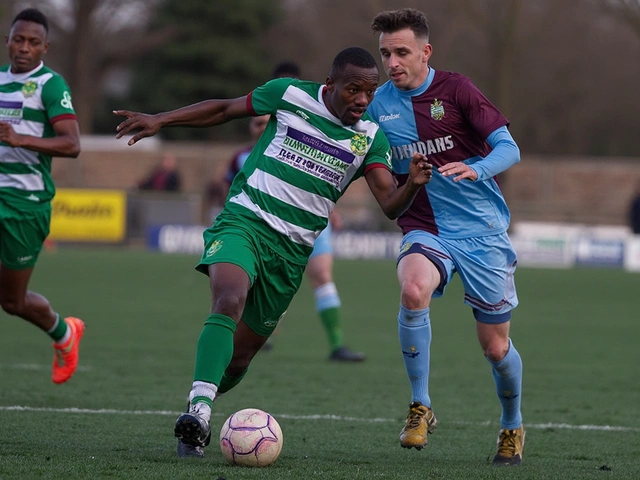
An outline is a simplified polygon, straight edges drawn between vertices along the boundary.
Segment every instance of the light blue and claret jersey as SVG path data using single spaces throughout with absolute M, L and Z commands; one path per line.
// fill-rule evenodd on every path
M 445 238 L 465 238 L 502 233 L 508 229 L 510 214 L 500 189 L 488 166 L 483 161 L 492 150 L 487 140 L 496 130 L 505 132 L 509 122 L 472 83 L 466 76 L 455 73 L 431 69 L 423 85 L 413 90 L 401 91 L 389 81 L 380 86 L 368 111 L 387 136 L 392 149 L 392 170 L 401 185 L 406 181 L 413 152 L 424 153 L 434 168 L 432 181 L 420 191 L 411 207 L 399 218 L 398 223 L 404 233 L 414 230 L 423 230 Z M 464 162 L 476 170 L 479 176 L 477 181 L 453 182 L 453 177 L 443 177 L 435 169 L 452 162 Z M 502 160 L 497 171 L 502 171 L 520 159 L 518 154 L 515 159 Z
M 72 105 L 70 90 L 64 79 L 58 74 L 42 64 L 30 72 L 15 74 L 10 72 L 10 65 L 0 66 L 0 121 L 11 123 L 16 133 L 45 138 L 56 136 L 52 125 L 58 121 L 66 119 L 77 119 Z M 4 204 L 22 211 L 47 208 L 56 192 L 51 175 L 51 156 L 22 148 L 14 148 L 0 141 L 0 205 Z
M 235 177 L 243 167 L 252 150 L 255 145 L 251 144 L 244 147 L 235 153 L 232 158 L 229 164 L 225 173 L 224 179 L 226 183 L 230 185 Z
M 298 264 L 305 264 L 317 237 L 327 226 L 330 215 L 337 201 L 345 192 L 351 183 L 373 168 L 391 169 L 391 157 L 389 143 L 377 124 L 366 113 L 355 125 L 346 126 L 327 109 L 322 97 L 325 86 L 318 83 L 288 78 L 272 80 L 252 91 L 247 97 L 247 110 L 255 115 L 271 114 L 268 125 L 233 181 L 225 207 L 219 218 L 224 219 L 230 215 L 261 235 L 262 239 L 285 258 Z

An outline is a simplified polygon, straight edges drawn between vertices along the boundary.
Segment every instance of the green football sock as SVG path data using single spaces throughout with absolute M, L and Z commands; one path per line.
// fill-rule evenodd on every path
M 63 338 L 67 332 L 68 326 L 66 322 L 62 318 L 59 314 L 56 314 L 57 317 L 55 322 L 51 329 L 47 331 L 47 332 L 54 342 L 57 342 Z
M 329 340 L 330 348 L 332 352 L 336 349 L 342 346 L 343 339 L 342 336 L 342 331 L 340 315 L 340 308 L 336 307 L 320 310 L 319 314 Z
M 244 378 L 245 374 L 246 376 L 247 370 L 240 375 L 236 377 L 232 377 L 224 373 L 221 380 L 219 385 L 218 392 L 220 394 L 224 393 L 230 390 L 240 383 L 240 381 Z
M 230 317 L 220 314 L 211 314 L 206 320 L 197 344 L 196 361 L 194 375 L 194 381 L 202 381 L 219 385 L 224 372 L 232 359 L 233 351 L 233 336 L 236 329 L 236 324 Z

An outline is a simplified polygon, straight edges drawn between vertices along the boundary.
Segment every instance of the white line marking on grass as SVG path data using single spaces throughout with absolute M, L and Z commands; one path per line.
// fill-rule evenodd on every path
M 108 409 L 86 409 L 73 407 L 65 408 L 31 407 L 27 406 L 0 406 L 0 411 L 37 412 L 58 413 L 85 414 L 144 415 L 169 416 L 177 416 L 184 412 L 160 410 L 130 410 Z M 319 414 L 311 415 L 273 414 L 277 418 L 299 420 L 321 420 L 370 423 L 401 423 L 403 420 L 388 418 L 375 418 L 343 416 L 330 414 L 324 415 Z M 543 423 L 535 424 L 525 423 L 526 429 L 561 429 L 595 431 L 636 432 L 640 432 L 640 427 L 630 427 L 603 425 L 575 425 L 563 423 Z M 452 421 L 451 424 L 475 426 L 492 426 L 495 422 L 486 421 L 478 422 Z M 227 417 L 228 413 L 212 412 L 212 416 Z
M 128 415 L 146 415 L 169 416 L 179 415 L 184 412 L 143 410 L 128 410 L 106 409 L 86 409 L 73 407 L 65 408 L 30 407 L 26 406 L 0 406 L 0 411 L 40 412 L 59 413 L 86 414 L 105 414 Z
M 51 364 L 46 365 L 40 364 L 35 364 L 19 363 L 17 364 L 0 364 L 0 369 L 13 370 L 43 371 L 48 371 L 52 368 Z M 91 371 L 92 367 L 84 365 L 79 365 L 76 370 L 79 371 Z
M 628 427 L 615 426 L 601 425 L 575 425 L 560 423 L 561 424 L 549 423 L 545 423 L 541 424 L 533 424 L 531 425 L 527 424 L 525 428 L 547 429 L 561 429 L 584 430 L 614 431 L 640 431 L 640 428 Z

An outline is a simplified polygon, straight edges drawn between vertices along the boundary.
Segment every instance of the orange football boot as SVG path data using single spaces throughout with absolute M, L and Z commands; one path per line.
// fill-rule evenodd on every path
M 79 349 L 79 344 L 84 332 L 85 326 L 84 322 L 78 318 L 72 317 L 67 317 L 64 319 L 71 331 L 71 335 L 68 341 L 64 345 L 53 344 L 54 350 L 54 356 L 52 374 L 52 379 L 54 383 L 59 384 L 63 383 L 70 379 L 76 369 L 78 363 Z

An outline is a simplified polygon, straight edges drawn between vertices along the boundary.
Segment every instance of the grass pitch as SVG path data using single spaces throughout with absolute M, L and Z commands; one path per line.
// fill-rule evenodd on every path
M 172 424 L 185 405 L 191 381 L 196 341 L 209 309 L 208 281 L 193 269 L 196 256 L 173 256 L 113 249 L 64 249 L 41 256 L 31 287 L 49 298 L 59 313 L 79 316 L 87 322 L 79 370 L 67 384 L 56 386 L 50 380 L 51 347 L 47 336 L 25 322 L 0 312 L 0 479 L 72 478 L 355 479 L 640 479 L 640 354 L 638 349 L 640 276 L 616 270 L 555 270 L 519 269 L 516 278 L 521 305 L 514 312 L 511 336 L 524 361 L 523 411 L 527 433 L 523 467 L 498 469 L 490 465 L 498 432 L 500 411 L 489 367 L 479 350 L 471 310 L 462 303 L 462 290 L 457 278 L 443 298 L 432 303 L 433 344 L 430 392 L 440 425 L 423 451 L 400 449 L 397 438 L 406 414 L 410 392 L 397 342 L 398 289 L 393 261 L 337 261 L 334 275 L 342 298 L 346 344 L 369 355 L 364 364 L 337 365 L 327 361 L 328 349 L 308 284 L 304 283 L 276 335 L 274 351 L 259 354 L 242 384 L 214 404 L 214 438 L 205 459 L 176 459 Z M 284 446 L 279 460 L 268 468 L 256 469 L 227 466 L 214 439 L 228 414 L 245 407 L 261 408 L 275 415 L 284 431 Z

